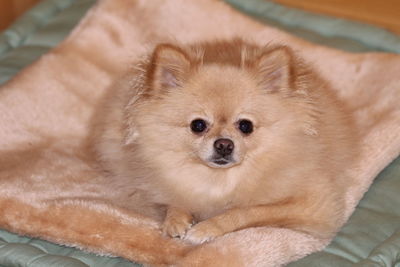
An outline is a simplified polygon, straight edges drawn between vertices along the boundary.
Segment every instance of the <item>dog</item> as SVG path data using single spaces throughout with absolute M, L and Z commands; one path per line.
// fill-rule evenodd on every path
M 162 221 L 161 231 L 169 237 L 179 237 L 193 244 L 201 244 L 228 233 L 251 227 L 265 226 L 287 228 L 307 233 L 319 238 L 330 238 L 344 222 L 344 203 L 346 188 L 351 178 L 347 169 L 357 156 L 358 136 L 350 113 L 334 92 L 315 70 L 287 46 L 277 45 L 262 46 L 238 39 L 189 44 L 160 44 L 113 86 L 101 107 L 94 136 L 94 147 L 100 163 L 110 176 L 110 184 L 119 184 L 119 188 L 130 191 L 131 204 L 145 214 L 150 207 L 158 207 Z

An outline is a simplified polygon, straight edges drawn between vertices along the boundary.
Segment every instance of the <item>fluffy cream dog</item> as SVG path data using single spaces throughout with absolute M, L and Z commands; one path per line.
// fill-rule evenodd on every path
M 357 138 L 351 119 L 330 88 L 287 47 L 273 46 L 260 47 L 238 39 L 234 40 L 181 46 L 170 44 L 161 44 L 124 79 L 110 90 L 96 128 L 95 147 L 104 168 L 109 171 L 111 179 L 119 184 L 125 184 L 132 192 L 132 204 L 146 213 L 148 207 L 166 207 L 163 231 L 170 236 L 183 238 L 195 244 L 204 242 L 227 233 L 250 227 L 264 226 L 285 227 L 309 233 L 319 237 L 330 237 L 341 223 L 347 177 L 345 167 L 355 158 L 357 147 Z

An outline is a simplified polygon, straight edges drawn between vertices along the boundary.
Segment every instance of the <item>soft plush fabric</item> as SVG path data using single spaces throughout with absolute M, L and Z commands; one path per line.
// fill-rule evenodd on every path
M 323 247 L 329 240 L 318 240 L 283 229 L 250 229 L 231 234 L 195 250 L 175 240 L 161 239 L 155 223 L 119 207 L 117 192 L 109 192 L 101 186 L 102 178 L 94 171 L 84 143 L 91 115 L 95 110 L 95 104 L 108 85 L 138 56 L 146 50 L 145 43 L 150 47 L 156 42 L 168 40 L 172 36 L 182 42 L 237 35 L 246 36 L 261 43 L 270 41 L 287 43 L 297 49 L 309 61 L 318 65 L 322 74 L 335 86 L 354 109 L 363 133 L 365 146 L 359 168 L 354 171 L 356 183 L 349 183 L 350 190 L 346 215 L 350 215 L 359 199 L 377 173 L 398 154 L 400 146 L 398 137 L 399 117 L 398 98 L 400 60 L 398 56 L 370 54 L 354 55 L 315 46 L 254 22 L 231 10 L 223 4 L 215 1 L 186 2 L 182 1 L 118 1 L 104 0 L 96 9 L 92 10 L 79 27 L 67 41 L 1 88 L 0 94 L 1 126 L 0 133 L 2 150 L 0 156 L 1 176 L 1 226 L 10 230 L 102 252 L 108 252 L 145 262 L 159 263 L 202 264 L 258 265 L 276 265 L 288 262 Z M 220 25 L 217 32 L 214 24 Z

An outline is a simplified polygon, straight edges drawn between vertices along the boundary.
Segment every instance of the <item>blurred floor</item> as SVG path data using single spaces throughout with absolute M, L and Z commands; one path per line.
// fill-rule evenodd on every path
M 307 10 L 318 13 L 341 17 L 377 25 L 395 33 L 400 34 L 400 0 L 272 0 L 275 2 L 286 5 Z

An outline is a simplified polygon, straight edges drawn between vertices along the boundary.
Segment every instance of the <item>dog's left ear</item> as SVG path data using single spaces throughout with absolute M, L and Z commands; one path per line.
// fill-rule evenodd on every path
M 167 44 L 162 44 L 157 46 L 154 52 L 152 62 L 153 66 L 152 81 L 152 88 L 157 91 L 162 91 L 166 89 L 172 88 L 181 87 L 184 82 L 188 72 L 190 68 L 190 62 L 187 56 L 184 51 L 177 47 Z
M 289 48 L 285 47 L 278 47 L 271 50 L 267 50 L 263 52 L 257 61 L 256 66 L 258 74 L 259 79 L 259 83 L 262 88 L 272 93 L 281 91 L 285 91 L 289 90 L 290 86 L 291 76 L 291 67 L 292 54 Z

